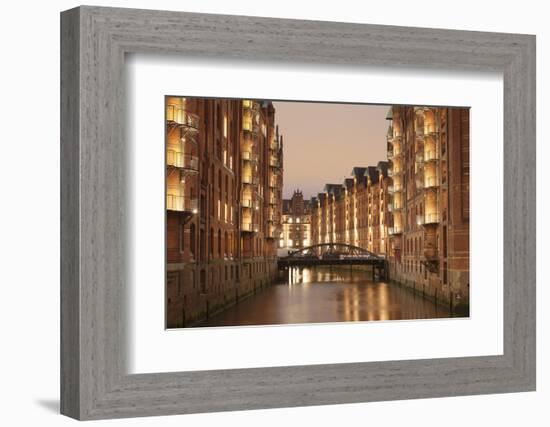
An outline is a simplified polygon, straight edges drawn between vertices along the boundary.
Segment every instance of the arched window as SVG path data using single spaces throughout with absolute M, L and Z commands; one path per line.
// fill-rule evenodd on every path
M 222 236 L 221 229 L 219 229 L 218 232 L 218 255 L 221 259 L 222 255 Z

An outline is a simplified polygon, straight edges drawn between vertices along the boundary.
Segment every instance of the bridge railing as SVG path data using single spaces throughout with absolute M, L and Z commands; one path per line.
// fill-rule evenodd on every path
M 306 258 L 315 259 L 374 259 L 382 260 L 386 259 L 363 248 L 356 246 L 340 243 L 322 243 L 298 249 L 287 256 L 286 259 L 302 259 Z

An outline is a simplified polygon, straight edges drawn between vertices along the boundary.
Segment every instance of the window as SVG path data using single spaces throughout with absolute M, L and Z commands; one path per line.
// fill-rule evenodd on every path
M 230 252 L 229 244 L 229 240 L 227 230 L 224 235 L 225 241 L 225 253 L 227 256 Z
M 226 113 L 223 118 L 223 134 L 226 139 L 228 135 L 228 119 Z
M 212 227 L 210 230 L 210 257 L 213 257 L 214 253 L 214 245 L 215 241 L 214 234 L 214 230 Z

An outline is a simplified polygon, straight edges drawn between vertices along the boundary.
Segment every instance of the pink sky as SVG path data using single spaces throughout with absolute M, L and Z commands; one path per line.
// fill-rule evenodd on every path
M 325 183 L 341 183 L 348 177 L 354 166 L 375 166 L 380 160 L 386 160 L 386 135 L 388 123 L 385 119 L 389 106 L 297 102 L 274 102 L 276 122 L 284 141 L 284 179 L 283 198 L 290 198 L 294 190 L 298 188 L 302 190 L 306 199 L 322 191 Z

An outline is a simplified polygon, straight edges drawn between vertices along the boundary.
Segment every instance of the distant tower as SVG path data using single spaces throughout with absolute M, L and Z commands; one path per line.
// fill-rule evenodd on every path
M 295 190 L 291 199 L 291 213 L 296 216 L 300 216 L 304 214 L 304 201 L 303 194 L 301 190 L 297 189 L 298 190 Z

